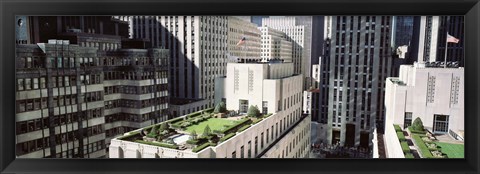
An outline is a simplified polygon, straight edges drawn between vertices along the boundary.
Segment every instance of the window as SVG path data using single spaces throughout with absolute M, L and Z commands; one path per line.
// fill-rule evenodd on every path
M 233 151 L 232 154 L 232 158 L 236 158 L 236 151 Z
M 240 109 L 239 112 L 242 113 L 247 113 L 248 109 L 248 100 L 239 100 L 240 107 L 238 108 Z
M 254 150 L 255 156 L 257 156 L 258 150 L 258 136 L 256 136 L 255 139 L 254 149 L 255 151 Z
M 17 79 L 17 87 L 18 91 L 23 91 L 24 89 L 24 79 Z
M 244 158 L 244 146 L 241 146 L 241 149 L 240 158 Z
M 263 149 L 264 145 L 264 134 L 262 131 L 261 136 L 260 142 L 261 141 L 260 149 Z M 268 133 L 267 134 L 268 136 Z
M 262 104 L 263 108 L 262 106 L 262 112 L 263 114 L 267 114 L 268 112 L 268 101 L 263 101 Z
M 248 155 L 247 153 L 249 159 L 250 157 L 251 159 L 251 141 L 248 141 Z
M 412 112 L 405 112 L 404 123 L 404 129 L 410 126 L 411 126 L 412 122 Z
M 434 118 L 434 125 L 433 129 L 434 133 L 446 133 L 448 132 L 449 116 L 447 115 L 436 115 L 435 113 Z

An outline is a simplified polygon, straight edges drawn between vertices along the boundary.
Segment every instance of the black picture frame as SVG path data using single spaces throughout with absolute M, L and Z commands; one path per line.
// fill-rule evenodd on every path
M 478 0 L 327 0 L 182 0 L 103 0 L 0 0 L 1 21 L 0 36 L 1 40 L 0 53 L 0 104 L 0 173 L 141 173 L 322 173 L 455 173 L 470 174 L 479 173 L 479 128 L 478 95 L 480 47 L 480 4 Z M 15 101 L 15 68 L 14 64 L 15 52 L 15 35 L 14 29 L 16 15 L 368 15 L 465 15 L 465 93 L 465 115 L 466 119 L 465 130 L 465 159 L 420 159 L 416 160 L 396 159 L 375 159 L 367 160 L 347 159 L 343 160 L 337 159 L 326 160 L 314 159 L 173 159 L 15 159 Z

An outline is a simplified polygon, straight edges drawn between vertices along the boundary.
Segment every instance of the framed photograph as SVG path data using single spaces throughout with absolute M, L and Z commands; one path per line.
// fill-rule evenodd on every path
M 94 2 L 70 1 L 20 1 L 1 3 L 2 18 L 1 77 L 1 135 L 0 168 L 2 173 L 154 173 L 343 173 L 347 172 L 370 173 L 478 173 L 478 117 L 477 76 L 480 6 L 477 0 L 457 2 L 451 0 L 406 2 L 400 1 L 377 2 L 321 1 L 201 1 L 108 1 Z

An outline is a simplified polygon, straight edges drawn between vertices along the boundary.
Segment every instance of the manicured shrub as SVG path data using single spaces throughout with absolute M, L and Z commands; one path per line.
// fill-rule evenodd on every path
M 158 135 L 157 131 L 158 133 L 158 126 L 154 125 L 146 136 L 150 138 L 154 138 Z
M 400 142 L 402 150 L 404 153 L 410 153 L 410 149 L 407 142 L 403 141 Z
M 412 137 L 419 149 L 418 149 L 422 155 L 423 158 L 431 158 L 433 157 L 430 151 L 423 141 L 421 137 L 417 134 L 412 134 Z
M 172 124 L 177 123 L 185 119 L 182 117 L 177 117 L 179 118 L 175 118 L 168 121 L 166 122 Z
M 203 132 L 202 137 L 207 137 L 211 134 L 211 130 L 209 126 L 210 125 L 206 125 L 206 127 L 205 127 Z
M 213 112 L 213 113 L 217 114 L 218 113 L 225 113 L 227 111 L 226 108 L 226 107 L 224 102 L 221 102 L 217 104 Z
M 256 124 L 261 121 L 263 120 L 263 118 L 259 118 L 252 123 L 252 124 Z
M 240 128 L 245 125 L 251 123 L 251 119 L 247 118 L 245 118 L 241 120 L 233 125 L 229 126 L 231 127 L 226 128 L 220 133 L 225 134 L 226 134 L 230 133 L 235 132 Z
M 413 126 L 411 126 L 414 131 L 424 131 L 424 128 L 422 120 L 421 121 L 420 117 L 417 117 L 414 121 L 412 125 Z
M 403 133 L 404 132 L 396 132 L 397 134 L 398 139 L 401 141 L 405 141 L 405 137 Z
M 421 134 L 423 135 L 427 132 L 425 131 L 420 131 L 414 130 L 411 126 L 407 128 L 409 129 L 409 131 L 413 134 Z
M 398 125 L 394 125 L 394 128 L 396 132 L 402 132 L 402 130 L 400 126 Z
M 207 108 L 209 109 L 205 109 L 204 112 L 211 113 L 213 112 L 214 108 Z
M 120 140 L 126 140 L 135 136 L 136 136 L 140 135 L 140 131 L 136 131 L 138 132 L 130 132 L 129 134 L 118 138 Z
M 405 153 L 405 158 L 414 158 L 413 154 L 411 153 Z
M 187 140 L 186 143 L 189 144 L 193 145 L 197 145 L 199 141 L 197 140 Z
M 260 112 L 257 106 L 250 106 L 248 109 L 247 115 L 250 117 L 256 117 L 260 116 Z

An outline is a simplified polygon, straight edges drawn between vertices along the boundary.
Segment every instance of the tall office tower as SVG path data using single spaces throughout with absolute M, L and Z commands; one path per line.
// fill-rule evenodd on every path
M 262 26 L 264 26 L 279 30 L 287 34 L 287 40 L 292 42 L 293 46 L 292 53 L 292 57 L 294 65 L 294 72 L 299 74 L 303 74 L 304 78 L 304 90 L 311 86 L 310 72 L 311 64 L 312 28 L 312 16 L 295 16 L 297 17 L 289 16 L 271 16 L 268 18 L 262 18 Z
M 302 76 L 293 72 L 293 64 L 276 61 L 264 62 L 251 61 L 242 63 L 227 63 L 227 76 L 216 78 L 215 99 L 218 103 L 223 100 L 226 104 L 226 109 L 233 112 L 226 114 L 214 115 L 211 109 L 170 120 L 165 124 L 170 124 L 173 128 L 191 119 L 201 119 L 198 124 L 192 126 L 210 125 L 214 132 L 209 136 L 220 137 L 209 140 L 195 136 L 188 130 L 194 127 L 188 127 L 180 132 L 181 129 L 167 130 L 171 136 L 159 137 L 161 139 L 169 139 L 174 136 L 173 141 L 159 143 L 154 141 L 149 143 L 139 129 L 112 140 L 112 148 L 109 152 L 111 158 L 304 158 L 308 157 L 310 150 L 310 115 L 301 114 L 302 106 L 302 88 L 298 84 L 302 84 Z M 257 105 L 262 117 L 247 116 L 247 109 Z M 202 119 L 205 116 L 214 116 L 214 119 Z M 215 120 L 217 126 L 212 126 L 211 120 Z M 142 130 L 151 130 L 151 128 L 146 128 Z M 193 141 L 188 138 L 193 137 Z
M 225 69 L 227 56 L 228 40 L 227 36 L 228 32 L 228 17 L 224 16 L 133 16 L 131 21 L 134 39 L 147 39 L 151 41 L 153 47 L 160 47 L 170 49 L 171 58 L 169 63 L 170 67 L 169 83 L 170 85 L 171 105 L 172 115 L 175 116 L 183 115 L 214 106 L 214 78 L 225 75 Z
M 390 45 L 391 20 L 391 16 L 327 16 L 325 20 L 326 54 L 321 63 L 321 70 L 322 74 L 321 81 L 328 81 L 328 83 L 322 83 L 320 89 L 321 95 L 320 100 L 328 100 L 328 105 L 320 108 L 321 115 L 320 119 L 327 117 L 327 134 L 326 143 L 333 144 L 339 143 L 344 146 L 357 146 L 368 147 L 372 146 L 372 138 L 376 123 L 378 128 L 382 129 L 384 112 L 383 102 L 385 79 L 390 75 L 392 61 Z M 328 91 L 327 95 L 322 91 Z
M 228 50 L 227 54 L 233 57 L 244 59 L 257 60 L 261 58 L 261 45 L 262 47 L 261 38 L 261 32 L 256 25 L 250 22 L 238 17 L 234 16 L 228 16 L 228 30 L 227 34 Z M 246 39 L 242 41 L 243 37 Z
M 105 156 L 109 139 L 120 134 L 167 119 L 168 99 L 167 82 L 168 68 L 168 50 L 160 49 L 122 49 L 122 45 L 127 45 L 131 48 L 135 44 L 130 44 L 120 36 L 86 33 L 76 29 L 72 29 L 65 32 L 55 33 L 47 33 L 64 40 L 57 40 L 51 39 L 48 43 L 26 44 L 17 44 L 17 112 L 16 116 L 17 156 L 23 158 L 37 158 L 41 157 L 64 158 L 73 158 L 77 157 L 94 158 Z M 42 17 L 44 21 L 53 21 L 48 18 L 66 20 L 62 17 Z M 32 33 L 39 36 L 43 33 Z M 35 21 L 34 17 L 27 17 Z M 103 22 L 108 23 L 108 19 Z
M 447 36 L 447 31 L 450 35 L 460 39 L 459 43 L 448 43 L 448 49 L 447 62 L 452 62 L 459 61 L 460 66 L 464 67 L 463 39 L 464 40 L 464 16 L 419 16 L 414 18 L 414 27 L 412 47 L 412 57 L 419 62 L 437 62 L 435 61 L 444 62 L 445 60 L 445 47 Z
M 281 31 L 267 27 L 258 27 L 261 31 L 262 35 L 261 38 L 261 57 L 263 61 L 268 61 L 272 59 L 280 59 L 285 61 L 283 62 L 292 62 L 292 43 L 291 41 L 287 41 L 286 34 Z

